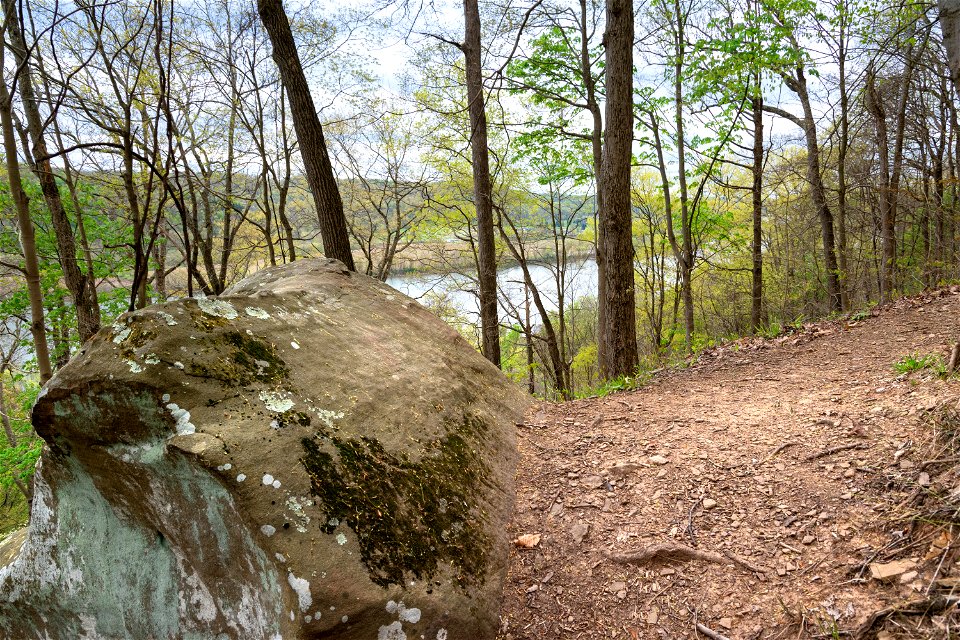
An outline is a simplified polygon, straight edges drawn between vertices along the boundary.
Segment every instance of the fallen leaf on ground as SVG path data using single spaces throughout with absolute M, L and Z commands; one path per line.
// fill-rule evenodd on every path
M 531 549 L 536 547 L 539 545 L 541 538 L 541 534 L 523 534 L 513 541 L 516 547 Z

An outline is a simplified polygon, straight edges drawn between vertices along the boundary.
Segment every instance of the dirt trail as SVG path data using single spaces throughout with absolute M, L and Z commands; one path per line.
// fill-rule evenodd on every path
M 937 569 L 928 538 L 900 550 L 890 521 L 897 506 L 920 479 L 922 448 L 931 435 L 923 417 L 937 402 L 960 393 L 960 383 L 921 373 L 899 376 L 892 365 L 907 354 L 945 354 L 960 335 L 960 289 L 899 301 L 865 320 L 823 323 L 798 334 L 767 341 L 750 339 L 717 350 L 689 369 L 664 374 L 640 390 L 599 399 L 535 406 L 519 431 L 518 507 L 512 533 L 542 535 L 535 549 L 514 549 L 505 595 L 503 638 L 694 638 L 697 622 L 730 638 L 808 637 L 856 628 L 875 611 L 925 592 Z M 609 558 L 665 543 L 680 544 L 720 558 L 626 564 Z M 917 572 L 882 582 L 871 578 L 867 562 L 911 558 Z M 838 446 L 844 449 L 812 459 Z

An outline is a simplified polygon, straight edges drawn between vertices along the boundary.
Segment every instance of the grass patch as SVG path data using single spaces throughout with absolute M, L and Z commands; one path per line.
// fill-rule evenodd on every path
M 29 518 L 29 512 L 28 505 L 25 498 L 16 487 L 11 486 L 9 487 L 0 487 L 0 540 L 8 534 L 26 525 Z
M 895 363 L 893 367 L 896 372 L 902 374 L 909 374 L 929 370 L 941 377 L 945 377 L 947 373 L 946 365 L 942 357 L 934 354 L 922 354 L 917 353 L 906 355 Z

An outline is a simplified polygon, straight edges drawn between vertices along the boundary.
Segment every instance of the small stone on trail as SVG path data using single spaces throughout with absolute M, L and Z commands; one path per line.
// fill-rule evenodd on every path
M 718 622 L 719 626 L 720 626 L 727 630 L 732 629 L 733 624 L 733 620 L 730 618 L 721 618 Z
M 654 455 L 649 457 L 649 461 L 653 463 L 659 465 L 665 465 L 669 463 L 669 460 L 665 457 L 661 455 Z
M 710 498 L 703 499 L 703 509 L 712 509 L 717 506 L 718 502 Z
M 651 610 L 646 617 L 646 623 L 652 625 L 657 623 L 659 619 L 659 615 L 656 610 Z
M 909 571 L 900 575 L 899 580 L 900 584 L 906 584 L 911 582 L 918 577 L 918 571 Z
M 899 560 L 887 563 L 871 563 L 869 567 L 872 577 L 877 580 L 888 580 L 902 575 L 914 568 L 915 563 L 909 560 Z
M 601 476 L 597 475 L 590 475 L 592 476 L 587 476 L 582 479 L 582 485 L 588 489 L 598 489 L 604 485 L 604 480 Z
M 815 537 L 811 535 L 806 535 L 802 540 L 802 544 L 807 545 L 811 544 L 815 541 Z
M 918 482 L 920 485 L 925 487 L 930 485 L 930 478 L 929 473 L 923 472 L 919 474 Z
M 575 542 L 579 544 L 583 542 L 589 531 L 589 524 L 585 523 L 579 523 L 574 525 L 571 529 L 571 534 Z
M 908 459 L 904 458 L 899 461 L 899 466 L 901 470 L 906 470 L 914 468 L 915 463 Z

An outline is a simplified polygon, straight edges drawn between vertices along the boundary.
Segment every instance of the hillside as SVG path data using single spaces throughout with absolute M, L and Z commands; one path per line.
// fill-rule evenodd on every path
M 941 379 L 928 369 L 900 375 L 893 366 L 910 354 L 946 354 L 960 335 L 960 288 L 898 301 L 866 318 L 810 325 L 799 333 L 772 340 L 746 339 L 708 353 L 686 370 L 666 372 L 638 391 L 559 405 L 542 404 L 532 409 L 519 433 L 521 461 L 513 536 L 540 534 L 535 547 L 514 549 L 505 596 L 502 637 L 514 640 L 540 638 L 661 638 L 723 636 L 730 638 L 867 637 L 943 637 L 960 632 L 960 617 L 946 608 L 954 603 L 957 507 L 946 495 L 958 485 L 954 467 L 957 453 L 949 450 L 960 381 Z

